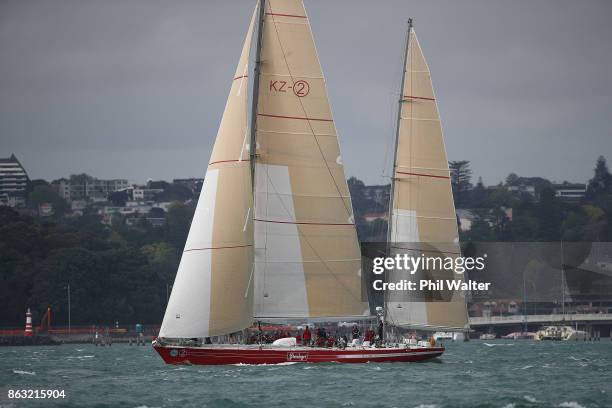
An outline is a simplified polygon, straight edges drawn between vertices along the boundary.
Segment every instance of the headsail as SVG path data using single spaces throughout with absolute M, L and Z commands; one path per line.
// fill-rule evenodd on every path
M 193 220 L 161 328 L 159 336 L 166 338 L 198 338 L 225 334 L 241 330 L 252 323 L 253 286 L 253 252 L 252 191 L 247 118 L 248 92 L 248 62 L 255 17 L 254 11 L 218 132 Z
M 340 154 L 338 141 L 322 73 L 307 16 L 301 0 L 266 0 L 264 14 L 256 125 L 257 155 L 255 171 L 255 255 L 256 263 L 255 286 L 255 316 L 263 320 L 267 318 L 310 318 L 369 315 L 368 304 L 362 299 L 360 253 L 350 198 Z
M 412 254 L 416 256 L 423 254 L 427 256 L 455 257 L 460 256 L 456 218 L 447 159 L 440 120 L 428 66 L 424 58 L 415 32 L 410 25 L 408 36 L 408 44 L 400 107 L 397 141 L 396 159 L 394 164 L 393 195 L 391 199 L 390 240 L 392 251 L 405 253 L 412 249 Z M 464 328 L 467 322 L 465 299 L 458 293 L 451 294 L 449 298 L 441 299 L 439 294 L 432 294 L 433 298 L 415 298 L 410 291 L 389 294 L 386 307 L 387 320 L 394 325 L 422 328 Z M 390 274 L 390 282 L 405 278 L 404 271 L 395 271 Z M 422 278 L 450 278 L 461 279 L 460 275 L 446 276 L 427 276 L 421 270 Z

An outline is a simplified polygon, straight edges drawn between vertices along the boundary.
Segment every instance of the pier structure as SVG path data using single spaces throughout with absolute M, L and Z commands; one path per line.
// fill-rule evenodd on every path
M 525 315 L 492 316 L 482 317 L 469 317 L 469 326 L 476 331 L 494 332 L 501 336 L 512 332 L 529 331 L 536 331 L 541 327 L 547 325 L 568 325 L 586 331 L 589 339 L 598 339 L 604 337 L 612 337 L 612 313 L 578 313 L 574 314 L 547 314 Z

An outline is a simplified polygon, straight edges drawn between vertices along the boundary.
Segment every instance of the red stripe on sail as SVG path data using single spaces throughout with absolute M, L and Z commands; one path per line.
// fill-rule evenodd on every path
M 406 172 L 402 172 L 396 171 L 396 173 L 400 174 L 418 176 L 427 177 L 444 179 L 448 179 L 451 177 L 446 176 L 442 176 L 429 174 L 419 173 Z
M 352 226 L 355 224 L 349 223 L 328 223 L 306 222 L 302 222 L 280 221 L 270 220 L 258 219 L 254 219 L 254 221 L 264 222 L 271 223 L 287 224 L 308 225 L 330 226 Z
M 248 159 L 244 160 L 240 160 L 236 159 L 234 160 L 224 160 L 212 162 L 208 164 L 209 166 L 212 165 L 221 163 L 238 162 L 249 162 L 249 160 Z
M 270 13 L 265 13 L 266 15 L 275 16 L 291 17 L 300 18 L 307 18 L 306 16 L 296 15 L 288 14 Z
M 196 251 L 205 250 L 227 249 L 240 248 L 251 247 L 254 245 L 250 244 L 248 245 L 228 246 L 215 247 L 199 248 L 186 249 L 184 252 Z
M 270 117 L 275 118 L 288 119 L 303 120 L 316 121 L 333 122 L 333 120 L 331 119 L 314 118 L 302 117 L 285 116 L 266 114 L 258 113 L 258 116 Z
M 237 80 L 239 79 L 248 77 L 248 75 L 241 75 L 243 76 L 238 76 L 234 78 L 233 79 L 233 80 Z
M 428 100 L 432 101 L 436 100 L 434 98 L 424 97 L 414 96 L 408 95 L 404 95 L 403 98 L 409 99 L 413 99 Z

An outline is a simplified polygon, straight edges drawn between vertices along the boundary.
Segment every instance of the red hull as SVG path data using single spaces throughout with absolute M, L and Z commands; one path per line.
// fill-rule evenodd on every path
M 438 357 L 446 350 L 442 347 L 420 348 L 370 348 L 366 349 L 358 348 L 349 348 L 344 350 L 336 349 L 314 348 L 301 347 L 297 348 L 280 348 L 249 346 L 216 346 L 194 347 L 178 347 L 154 345 L 155 349 L 167 364 L 221 365 L 234 364 L 277 364 L 289 362 L 321 363 L 326 362 L 353 363 L 380 362 L 416 362 Z

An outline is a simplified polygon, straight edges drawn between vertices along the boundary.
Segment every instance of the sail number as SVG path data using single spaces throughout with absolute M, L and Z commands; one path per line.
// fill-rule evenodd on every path
M 293 86 L 286 81 L 280 80 L 270 80 L 269 85 L 269 92 L 281 92 L 285 93 L 291 90 L 296 96 L 300 97 L 304 97 L 308 95 L 310 90 L 310 86 L 308 82 L 303 80 L 299 80 L 293 83 Z

